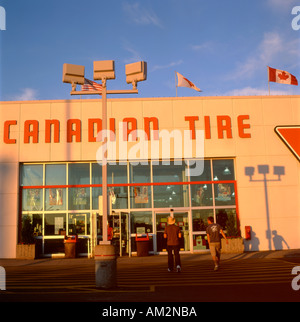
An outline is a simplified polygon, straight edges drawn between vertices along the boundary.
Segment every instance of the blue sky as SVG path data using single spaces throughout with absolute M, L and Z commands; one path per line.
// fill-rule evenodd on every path
M 148 76 L 147 81 L 139 83 L 139 97 L 172 97 L 176 96 L 175 79 L 176 70 L 204 91 L 200 93 L 188 88 L 178 88 L 178 96 L 267 95 L 268 91 L 267 65 L 288 71 L 296 76 L 300 82 L 300 32 L 292 29 L 291 22 L 294 17 L 291 13 L 293 7 L 300 4 L 298 0 L 116 0 L 58 0 L 45 1 L 39 0 L 0 0 L 0 6 L 4 7 L 6 12 L 6 31 L 0 31 L 0 69 L 1 75 L 0 100 L 16 100 L 77 99 L 70 96 L 71 85 L 62 83 L 62 63 L 80 64 L 86 66 L 86 77 L 93 80 L 93 61 L 110 59 L 115 60 L 116 72 L 116 80 L 108 81 L 108 89 L 131 89 L 125 80 L 125 65 L 142 59 L 148 62 Z M 300 94 L 300 87 L 271 83 L 271 94 Z

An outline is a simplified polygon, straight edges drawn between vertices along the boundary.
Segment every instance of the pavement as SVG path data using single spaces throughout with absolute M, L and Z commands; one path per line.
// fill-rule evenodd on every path
M 184 303 L 188 305 L 206 302 L 300 302 L 300 290 L 294 290 L 295 286 L 300 288 L 300 250 L 269 251 L 263 252 L 251 252 L 239 254 L 222 254 L 220 269 L 215 272 L 210 254 L 181 254 L 182 268 L 182 273 L 167 272 L 167 257 L 163 255 L 140 257 L 118 257 L 117 262 L 117 287 L 109 290 L 95 288 L 95 260 L 86 258 L 66 259 L 49 259 L 45 258 L 34 260 L 0 259 L 0 266 L 4 267 L 6 274 L 6 290 L 0 290 L 0 302 L 13 303 L 17 302 L 62 303 L 100 303 L 104 305 L 120 303 L 142 303 L 147 306 L 151 303 Z M 299 267 L 299 274 L 293 275 L 292 271 L 295 267 Z

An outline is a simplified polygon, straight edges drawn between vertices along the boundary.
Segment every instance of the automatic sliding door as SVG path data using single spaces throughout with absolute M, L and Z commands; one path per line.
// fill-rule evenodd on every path
M 180 240 L 180 250 L 183 251 L 190 251 L 190 246 L 189 227 L 188 212 L 174 212 L 174 217 L 176 221 L 176 225 L 180 227 L 182 233 L 182 237 Z M 162 252 L 166 251 L 166 247 L 167 245 L 166 240 L 164 237 L 164 232 L 165 228 L 167 225 L 167 219 L 170 215 L 169 211 L 168 213 L 156 213 L 156 231 L 157 239 L 156 237 L 157 243 L 157 252 Z
M 128 213 L 122 212 L 120 213 L 114 213 L 113 215 L 109 216 L 109 226 L 111 227 L 112 231 L 112 237 L 111 241 L 112 243 L 115 247 L 116 251 L 120 256 L 127 255 L 129 254 L 129 230 L 128 232 L 129 224 L 129 217 Z

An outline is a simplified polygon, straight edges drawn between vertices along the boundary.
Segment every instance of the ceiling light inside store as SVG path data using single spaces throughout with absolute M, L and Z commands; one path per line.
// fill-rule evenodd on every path
M 224 172 L 223 170 L 223 175 L 231 175 L 231 172 L 228 167 L 225 167 Z

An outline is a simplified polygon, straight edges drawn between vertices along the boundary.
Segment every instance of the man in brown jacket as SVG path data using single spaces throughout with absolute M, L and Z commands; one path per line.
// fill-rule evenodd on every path
M 181 263 L 179 251 L 180 249 L 180 243 L 179 238 L 181 238 L 181 232 L 179 227 L 175 225 L 175 220 L 172 216 L 168 217 L 168 224 L 165 229 L 164 234 L 164 238 L 168 239 L 167 240 L 168 262 L 168 270 L 169 272 L 173 271 L 174 264 L 173 251 L 174 251 L 175 260 L 175 264 L 177 272 L 181 272 Z

